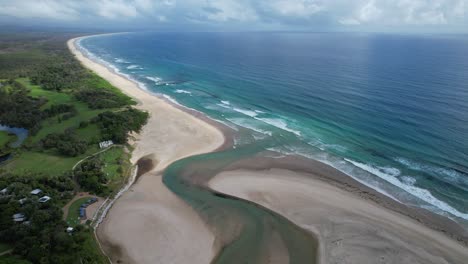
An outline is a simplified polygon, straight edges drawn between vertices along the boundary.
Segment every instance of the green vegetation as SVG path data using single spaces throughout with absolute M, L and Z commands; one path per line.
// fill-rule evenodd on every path
M 23 259 L 18 256 L 10 255 L 3 255 L 5 256 L 0 256 L 0 263 L 5 264 L 30 264 L 32 263 L 28 261 Z
M 92 228 L 78 223 L 77 217 L 80 200 L 72 204 L 67 218 L 68 224 L 63 219 L 62 207 L 70 200 L 79 189 L 90 191 L 103 196 L 110 195 L 122 185 L 131 168 L 126 144 L 129 132 L 138 132 L 147 120 L 148 114 L 132 108 L 135 102 L 102 78 L 82 67 L 69 52 L 65 44 L 70 35 L 62 35 L 43 33 L 37 34 L 27 33 L 20 35 L 0 35 L 0 124 L 29 129 L 29 136 L 19 148 L 11 149 L 14 158 L 0 166 L 0 189 L 7 188 L 9 194 L 0 196 L 0 245 L 7 245 L 14 248 L 12 255 L 0 257 L 0 263 L 108 263 L 96 243 Z M 29 193 L 35 187 L 43 190 L 42 195 L 51 196 L 51 200 L 45 203 L 39 203 L 38 197 Z M 98 147 L 98 142 L 110 139 L 121 145 L 110 148 L 102 152 Z M 0 149 L 5 146 L 15 138 L 0 132 Z M 14 222 L 12 216 L 17 213 L 24 214 L 27 220 Z M 64 231 L 69 224 L 76 227 L 71 235 Z M 83 160 L 73 172 L 72 169 L 78 162 Z M 25 197 L 25 203 L 18 202 Z
M 12 248 L 9 244 L 1 243 L 0 244 L 0 253 L 7 251 L 7 250 L 11 250 Z
M 0 150 L 8 146 L 8 145 L 16 140 L 16 136 L 5 131 L 0 131 Z
M 43 175 L 24 175 L 20 176 L 7 174 L 0 177 L 0 189 L 7 188 L 7 193 L 0 195 L 0 235 L 2 242 L 13 247 L 13 254 L 22 256 L 29 261 L 35 263 L 107 263 L 106 258 L 99 252 L 98 248 L 89 247 L 95 243 L 92 229 L 88 226 L 76 225 L 74 231 L 70 234 L 66 233 L 67 223 L 62 220 L 62 206 L 74 195 L 74 184 L 70 177 L 64 176 L 51 179 Z M 38 200 L 43 194 L 52 197 L 49 201 L 42 203 Z M 16 213 L 25 218 L 13 223 L 12 217 Z M 31 194 L 32 190 L 37 188 L 43 191 L 37 195 Z
M 66 221 L 69 226 L 74 227 L 80 224 L 79 209 L 81 205 L 85 203 L 90 199 L 93 197 L 84 197 L 74 201 L 69 207 L 67 216 Z
M 93 118 L 92 122 L 98 124 L 98 126 L 101 130 L 103 137 L 112 140 L 116 143 L 122 144 L 126 143 L 129 132 L 139 132 L 142 127 L 146 122 L 148 118 L 148 113 L 137 110 L 132 108 L 127 109 L 122 111 L 117 112 L 113 112 L 107 111 L 98 115 L 96 118 Z

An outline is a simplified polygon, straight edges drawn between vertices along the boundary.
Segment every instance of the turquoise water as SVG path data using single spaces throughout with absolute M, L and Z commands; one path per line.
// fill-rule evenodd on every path
M 142 88 L 164 95 L 170 100 L 202 112 L 236 130 L 235 143 L 237 147 L 257 145 L 259 149 L 275 150 L 285 155 L 297 154 L 327 163 L 360 181 L 402 202 L 422 207 L 464 223 L 468 219 L 468 36 L 347 34 L 278 33 L 133 33 L 87 38 L 80 43 L 94 59 L 100 60 L 117 71 L 139 82 Z

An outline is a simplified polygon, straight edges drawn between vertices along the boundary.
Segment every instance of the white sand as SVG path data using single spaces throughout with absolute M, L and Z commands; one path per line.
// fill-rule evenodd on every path
M 317 179 L 310 175 L 299 174 L 288 170 L 275 169 L 260 171 L 237 170 L 220 173 L 208 183 L 212 189 L 235 196 L 253 201 L 271 209 L 286 217 L 300 226 L 318 235 L 320 243 L 320 249 L 321 263 L 418 263 L 425 264 L 432 263 L 436 264 L 449 263 L 468 263 L 468 249 L 442 234 L 426 227 L 412 219 L 382 207 L 373 202 L 365 200 L 354 194 Z
M 142 90 L 134 83 L 85 57 L 73 44 L 78 39 L 73 39 L 68 42 L 69 48 L 84 65 L 139 102 L 137 108 L 150 112 L 150 118 L 143 130 L 136 138 L 132 159 L 134 163 L 143 156 L 149 156 L 155 160 L 156 165 L 153 171 L 142 176 L 138 182 L 114 204 L 107 217 L 99 227 L 98 235 L 103 245 L 113 262 L 134 263 L 209 263 L 219 250 L 214 246 L 214 236 L 194 210 L 165 187 L 161 180 L 160 172 L 171 163 L 181 158 L 197 154 L 213 151 L 224 143 L 224 136 L 217 128 L 173 106 L 165 101 Z

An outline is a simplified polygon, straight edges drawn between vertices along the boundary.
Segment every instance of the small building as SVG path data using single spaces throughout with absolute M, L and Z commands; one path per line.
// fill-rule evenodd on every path
M 35 189 L 29 193 L 33 194 L 31 195 L 37 195 L 43 191 L 40 189 Z
M 5 188 L 0 191 L 0 195 L 3 195 L 7 194 L 8 190 L 9 189 Z
M 16 213 L 18 214 L 14 214 L 12 217 L 14 222 L 22 222 L 26 220 L 26 219 L 25 215 L 21 213 Z
M 42 197 L 38 200 L 40 203 L 44 203 L 50 200 L 51 198 L 48 196 L 44 196 Z
M 72 227 L 67 227 L 66 230 L 67 233 L 69 233 L 73 232 L 74 228 Z
M 99 146 L 101 149 L 106 148 L 114 144 L 112 140 L 107 140 L 109 141 L 104 141 L 99 143 Z
M 28 199 L 27 198 L 23 198 L 19 200 L 18 201 L 22 206 Z

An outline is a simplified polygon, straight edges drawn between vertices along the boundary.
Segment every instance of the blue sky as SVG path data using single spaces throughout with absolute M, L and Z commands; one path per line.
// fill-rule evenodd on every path
M 189 31 L 217 30 L 226 31 L 272 30 L 333 31 L 359 31 L 404 32 L 408 31 L 425 32 L 461 32 L 468 33 L 468 21 L 466 17 L 468 6 L 468 0 L 0 0 L 0 25 L 38 25 L 63 27 L 149 29 Z

